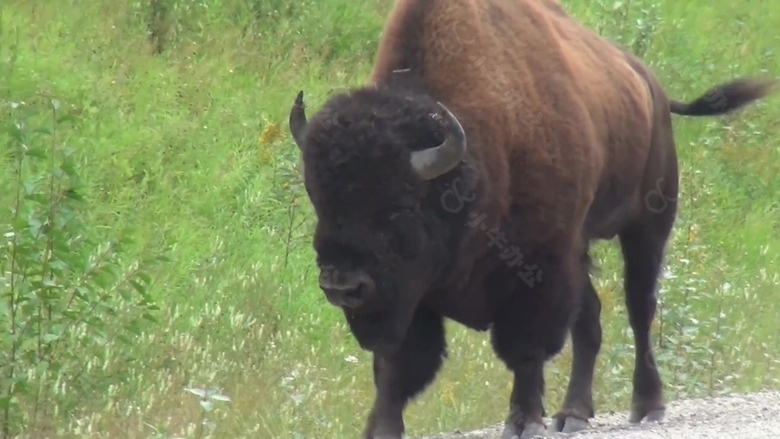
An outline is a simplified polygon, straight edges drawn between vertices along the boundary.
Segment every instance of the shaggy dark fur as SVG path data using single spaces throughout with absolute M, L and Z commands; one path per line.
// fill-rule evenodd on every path
M 574 358 L 568 392 L 552 427 L 560 432 L 581 429 L 594 414 L 591 382 L 602 339 L 599 298 L 589 278 L 591 241 L 619 237 L 625 263 L 626 302 L 636 348 L 631 421 L 661 419 L 665 410 L 661 383 L 651 347 L 650 329 L 656 309 L 656 281 L 677 210 L 678 172 L 670 112 L 688 115 L 722 115 L 768 94 L 770 81 L 739 80 L 718 87 L 688 105 L 668 100 L 657 79 L 640 60 L 573 21 L 556 0 L 400 0 L 386 27 L 370 85 L 334 97 L 307 123 L 300 94 L 291 114 L 291 127 L 303 155 L 306 188 L 318 218 L 314 239 L 322 289 L 330 302 L 341 307 L 359 346 L 374 353 L 376 397 L 363 438 L 400 439 L 404 431 L 403 412 L 408 402 L 431 383 L 446 356 L 444 317 L 481 331 L 490 330 L 495 353 L 515 375 L 504 436 L 525 438 L 543 429 L 543 363 L 558 353 L 571 332 Z M 413 170 L 411 154 L 438 145 L 447 137 L 442 109 L 436 102 L 443 102 L 463 126 L 467 147 L 460 164 L 430 181 Z M 493 234 L 504 234 L 501 244 L 491 243 Z

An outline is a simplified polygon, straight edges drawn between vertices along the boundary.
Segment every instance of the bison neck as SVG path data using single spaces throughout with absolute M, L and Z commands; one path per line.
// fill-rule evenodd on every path
M 458 291 L 439 292 L 432 296 L 422 304 L 437 313 L 445 317 L 477 331 L 485 331 L 489 329 L 492 322 L 492 315 L 484 294 L 481 293 L 481 289 L 478 288 L 474 290 L 462 289 Z
M 490 276 L 501 269 L 501 264 L 483 241 L 483 234 L 478 225 L 474 226 L 467 212 L 473 212 L 473 216 L 482 211 L 477 197 L 471 210 L 464 208 L 456 224 L 450 224 L 449 228 L 450 233 L 446 250 L 449 258 L 436 283 L 424 298 L 421 304 L 448 318 L 475 330 L 484 331 L 488 329 L 493 320 L 493 311 L 497 298 L 495 294 L 501 292 L 494 289 L 487 283 Z

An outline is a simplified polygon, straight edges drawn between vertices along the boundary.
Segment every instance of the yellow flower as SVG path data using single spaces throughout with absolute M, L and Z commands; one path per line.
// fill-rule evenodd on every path
M 695 225 L 693 225 L 689 228 L 688 235 L 688 241 L 692 243 L 697 241 L 698 235 L 698 233 Z
M 260 146 L 265 146 L 270 144 L 282 137 L 281 130 L 278 124 L 274 123 L 268 123 L 265 127 L 259 139 Z
M 260 162 L 265 165 L 268 165 L 272 163 L 274 155 L 272 150 L 270 147 L 276 140 L 282 137 L 281 129 L 278 124 L 272 123 L 268 123 L 263 130 L 259 138 L 260 156 Z
M 260 150 L 260 163 L 264 165 L 269 165 L 272 163 L 273 157 L 272 151 L 268 148 L 264 148 Z
M 453 388 L 452 384 L 448 383 L 445 383 L 444 388 L 442 392 L 442 401 L 446 404 L 450 405 L 454 405 L 455 404 L 455 400 Z
M 602 308 L 607 309 L 612 309 L 615 305 L 617 292 L 615 290 L 615 285 L 611 282 L 599 290 L 597 288 L 597 293 L 602 303 Z

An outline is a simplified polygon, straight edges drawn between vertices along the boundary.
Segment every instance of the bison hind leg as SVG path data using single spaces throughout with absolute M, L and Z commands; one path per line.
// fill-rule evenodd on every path
M 634 334 L 635 348 L 635 362 L 633 378 L 632 410 L 629 419 L 629 423 L 637 423 L 643 420 L 653 422 L 663 420 L 665 413 L 665 407 L 662 388 L 662 382 L 656 364 L 651 341 L 651 326 L 656 313 L 657 301 L 656 295 L 657 279 L 660 273 L 665 245 L 671 230 L 676 206 L 672 205 L 654 217 L 646 217 L 644 221 L 638 222 L 629 227 L 619 235 L 625 266 L 624 286 L 629 322 Z

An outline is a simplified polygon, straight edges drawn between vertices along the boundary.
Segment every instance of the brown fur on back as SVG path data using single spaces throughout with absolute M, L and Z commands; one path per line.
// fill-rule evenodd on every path
M 641 179 L 651 133 L 653 111 L 648 84 L 633 69 L 620 49 L 589 31 L 567 15 L 556 0 L 407 0 L 398 2 L 388 22 L 372 76 L 374 84 L 389 80 L 394 70 L 407 69 L 422 76 L 432 96 L 449 105 L 467 130 L 470 155 L 481 155 L 482 175 L 492 178 L 483 182 L 486 192 L 509 193 L 511 197 L 490 197 L 492 205 L 480 207 L 517 226 L 514 230 L 535 230 L 534 236 L 510 236 L 512 242 L 534 240 L 521 247 L 552 247 L 562 252 L 593 236 L 571 236 L 570 231 L 581 229 L 593 201 L 589 223 L 608 223 L 599 230 L 586 230 L 588 235 L 614 235 L 624 214 L 637 207 L 636 187 Z M 510 109 L 511 99 L 520 95 L 522 102 Z M 608 197 L 610 206 L 622 198 L 617 210 L 606 207 Z M 512 210 L 526 209 L 522 215 L 512 215 Z M 599 182 L 605 188 L 596 193 Z

